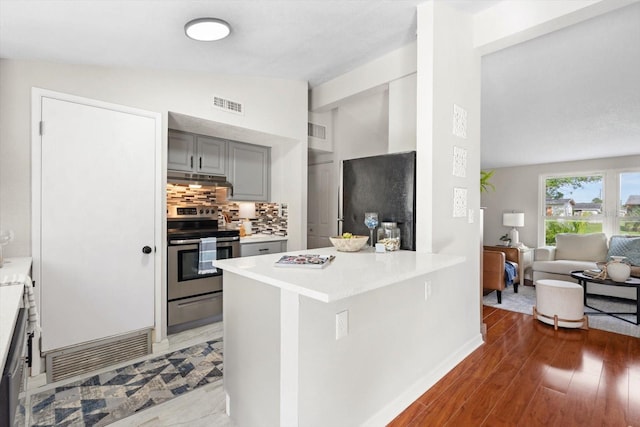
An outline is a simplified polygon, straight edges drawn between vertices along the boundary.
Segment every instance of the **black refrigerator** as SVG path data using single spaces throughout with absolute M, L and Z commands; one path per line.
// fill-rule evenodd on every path
M 378 212 L 379 223 L 386 222 L 396 222 L 401 231 L 401 249 L 415 250 L 416 192 L 416 151 L 398 153 L 346 160 L 343 161 L 343 211 L 343 226 L 342 231 L 362 235 L 369 235 L 369 230 L 364 224 L 364 212 Z M 377 234 L 374 232 L 374 243 Z

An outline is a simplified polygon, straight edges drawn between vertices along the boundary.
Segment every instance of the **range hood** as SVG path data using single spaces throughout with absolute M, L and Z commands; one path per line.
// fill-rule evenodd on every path
M 217 175 L 208 175 L 191 173 L 187 172 L 173 171 L 169 170 L 167 173 L 167 182 L 172 184 L 191 185 L 199 185 L 213 187 L 224 187 L 230 189 L 230 194 L 233 195 L 233 185 L 229 182 L 225 176 Z

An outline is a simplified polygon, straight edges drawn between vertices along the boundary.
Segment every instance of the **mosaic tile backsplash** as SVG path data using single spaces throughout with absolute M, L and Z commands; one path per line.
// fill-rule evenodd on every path
M 195 189 L 179 185 L 167 184 L 167 208 L 177 205 L 205 206 L 209 207 L 214 206 L 218 208 L 218 219 L 219 227 L 223 227 L 225 224 L 224 214 L 228 214 L 230 220 L 236 223 L 239 219 L 239 202 L 228 201 L 226 197 L 226 189 L 222 188 L 204 187 L 199 189 Z M 274 234 L 272 235 L 286 236 L 288 223 L 288 211 L 286 203 L 270 203 L 256 202 L 256 218 L 252 220 L 252 227 L 253 233 Z

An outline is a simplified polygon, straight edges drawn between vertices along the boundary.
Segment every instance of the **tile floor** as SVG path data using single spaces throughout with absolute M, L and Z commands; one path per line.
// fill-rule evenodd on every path
M 178 425 L 226 427 L 234 425 L 225 413 L 226 401 L 221 380 L 211 384 L 205 385 L 165 402 L 146 409 L 132 416 L 117 421 L 110 425 L 117 426 L 174 426 Z M 221 338 L 223 331 L 221 322 L 168 336 L 168 344 L 157 346 L 152 354 L 140 359 L 122 364 L 122 368 L 137 361 L 142 361 L 156 358 L 160 355 L 168 353 L 208 341 Z M 38 394 L 56 387 L 72 383 L 81 379 L 76 377 L 55 383 L 38 386 L 38 379 L 30 383 L 27 393 L 27 400 Z M 121 366 L 113 366 L 92 374 L 96 375 L 110 371 Z M 28 419 L 26 425 L 32 425 Z

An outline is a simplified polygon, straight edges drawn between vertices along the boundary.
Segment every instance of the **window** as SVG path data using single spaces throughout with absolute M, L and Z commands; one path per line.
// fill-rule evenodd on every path
M 609 236 L 617 234 L 622 235 L 640 235 L 640 171 L 611 171 L 566 175 L 549 175 L 541 177 L 541 200 L 545 200 L 542 218 L 542 229 L 545 235 L 540 238 L 547 245 L 555 245 L 555 234 L 568 232 L 583 234 L 597 232 L 603 232 Z
M 640 172 L 626 172 L 620 174 L 619 181 L 620 193 L 619 206 L 617 207 L 616 224 L 616 234 L 627 234 L 640 235 Z
M 559 176 L 546 177 L 545 182 L 545 216 L 544 220 L 545 240 L 545 245 L 554 245 L 556 233 L 576 233 L 583 234 L 603 231 L 603 202 L 602 198 L 603 192 L 604 176 L 599 174 L 591 175 Z

